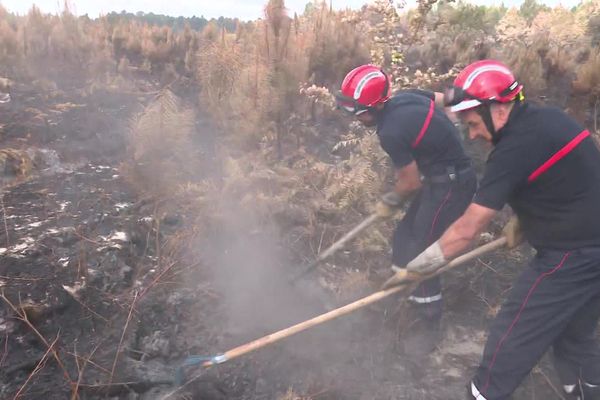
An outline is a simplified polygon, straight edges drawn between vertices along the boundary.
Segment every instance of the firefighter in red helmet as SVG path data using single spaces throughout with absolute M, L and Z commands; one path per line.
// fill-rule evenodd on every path
M 506 204 L 510 205 L 519 220 L 523 236 L 536 250 L 535 256 L 513 285 L 511 291 L 491 326 L 483 356 L 475 376 L 468 386 L 468 398 L 479 400 L 506 400 L 547 350 L 552 349 L 556 368 L 563 385 L 565 399 L 600 400 L 600 349 L 596 336 L 600 310 L 600 214 L 597 210 L 600 199 L 600 152 L 587 130 L 557 108 L 537 106 L 524 101 L 521 85 L 507 66 L 495 60 L 482 60 L 467 66 L 457 77 L 451 90 L 447 93 L 446 102 L 456 112 L 472 138 L 481 138 L 493 143 L 494 147 L 487 160 L 485 172 L 473 201 L 464 214 L 433 244 L 407 265 L 408 270 L 418 273 L 428 273 L 436 270 L 461 253 L 477 235 Z M 509 240 L 509 246 L 518 244 Z
M 444 111 L 443 104 L 443 94 L 414 89 L 402 91 L 392 96 L 389 78 L 381 69 L 373 65 L 361 65 L 347 74 L 336 97 L 338 106 L 355 117 L 366 126 L 375 126 L 382 147 L 390 157 L 395 169 L 396 181 L 394 191 L 383 196 L 376 209 L 383 216 L 393 214 L 394 209 L 411 200 L 405 217 L 398 223 L 393 240 L 392 262 L 394 270 L 404 265 L 435 241 L 448 226 L 463 213 L 470 202 L 476 188 L 476 178 L 469 159 L 464 151 L 459 133 Z M 420 360 L 434 349 L 440 338 L 440 320 L 442 312 L 442 297 L 440 279 L 434 278 L 421 284 L 410 296 L 411 308 L 416 315 L 416 322 L 410 331 L 402 336 L 402 350 L 408 355 Z

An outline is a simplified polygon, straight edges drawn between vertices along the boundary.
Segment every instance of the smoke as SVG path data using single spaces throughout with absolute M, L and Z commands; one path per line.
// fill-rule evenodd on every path
M 223 294 L 228 330 L 246 337 L 262 334 L 294 324 L 324 311 L 323 301 L 325 297 L 325 293 L 312 285 L 292 285 L 289 281 L 292 270 L 288 264 L 289 254 L 281 245 L 282 232 L 278 231 L 277 227 L 265 225 L 251 209 L 243 209 L 233 204 L 222 204 L 228 214 L 225 222 L 221 227 L 211 259 L 212 268 L 214 272 L 215 284 Z
M 234 202 L 225 200 L 221 205 L 228 215 L 209 239 L 213 245 L 206 260 L 210 264 L 215 287 L 221 295 L 222 307 L 218 314 L 224 324 L 220 351 L 225 351 L 316 316 L 365 294 L 356 292 L 342 304 L 336 304 L 334 294 L 319 285 L 318 270 L 293 286 L 288 280 L 299 271 L 298 266 L 289 264 L 290 254 L 282 239 L 287 234 L 272 223 L 267 223 L 249 207 L 242 208 Z M 279 384 L 306 391 L 311 387 L 331 385 L 340 390 L 369 392 L 368 385 L 377 385 L 377 377 L 399 372 L 390 371 L 386 359 L 396 357 L 392 351 L 395 339 L 393 331 L 385 326 L 382 312 L 366 309 L 333 320 L 299 333 L 244 357 L 263 360 L 253 365 L 257 372 L 236 369 L 233 374 L 257 373 L 260 382 L 266 379 L 269 385 Z M 396 305 L 397 299 L 391 299 Z

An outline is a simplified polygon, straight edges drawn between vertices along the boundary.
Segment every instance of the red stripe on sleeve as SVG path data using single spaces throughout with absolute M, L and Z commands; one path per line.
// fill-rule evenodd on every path
M 416 148 L 422 139 L 427 130 L 429 126 L 434 112 L 435 106 L 434 101 L 430 101 L 430 104 L 429 111 L 426 118 L 424 123 L 417 137 L 412 144 L 412 148 Z
M 569 153 L 576 147 L 586 138 L 590 135 L 589 130 L 584 130 L 575 137 L 549 159 L 545 162 L 531 174 L 528 178 L 528 182 L 531 183 Z

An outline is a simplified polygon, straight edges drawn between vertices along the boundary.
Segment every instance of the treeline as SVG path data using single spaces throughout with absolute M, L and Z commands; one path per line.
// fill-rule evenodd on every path
M 596 130 L 600 121 L 600 0 L 586 0 L 574 8 L 548 7 L 534 0 L 525 0 L 519 8 L 474 5 L 460 1 L 438 0 L 420 0 L 417 9 L 399 9 L 392 0 L 373 0 L 360 10 L 333 10 L 327 1 L 313 0 L 301 14 L 290 14 L 284 0 L 267 0 L 262 19 L 246 22 L 225 18 L 209 20 L 203 17 L 171 17 L 149 13 L 112 13 L 94 20 L 73 15 L 68 8 L 58 15 L 44 14 L 34 6 L 26 16 L 14 16 L 0 6 L 0 75 L 16 80 L 42 77 L 57 81 L 101 81 L 104 86 L 142 76 L 165 85 L 184 78 L 202 87 L 202 106 L 226 126 L 226 130 L 256 145 L 265 143 L 265 138 L 273 139 L 279 156 L 285 154 L 286 140 L 292 138 L 296 147 L 307 135 L 289 127 L 308 126 L 316 120 L 322 103 L 330 103 L 331 94 L 348 70 L 361 63 L 372 62 L 385 68 L 393 78 L 395 89 L 418 86 L 440 89 L 449 84 L 461 67 L 477 59 L 497 57 L 513 68 L 531 99 L 545 99 L 576 114 L 579 119 Z M 309 115 L 310 121 L 298 124 L 292 121 Z M 329 115 L 327 105 L 320 111 Z
M 234 32 L 237 26 L 240 22 L 238 18 L 229 18 L 221 17 L 208 19 L 203 16 L 182 17 L 184 16 L 175 17 L 161 14 L 147 13 L 140 11 L 133 13 L 122 11 L 120 13 L 116 12 L 109 13 L 105 17 L 109 22 L 114 23 L 125 21 L 135 21 L 153 26 L 165 26 L 177 31 L 182 31 L 187 24 L 191 29 L 199 31 L 203 30 L 210 22 L 219 27 L 224 29 L 229 32 Z

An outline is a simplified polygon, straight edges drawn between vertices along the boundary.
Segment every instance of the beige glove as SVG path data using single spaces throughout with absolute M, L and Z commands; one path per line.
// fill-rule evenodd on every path
M 386 281 L 382 287 L 384 289 L 394 286 L 398 284 L 424 275 L 428 275 L 433 273 L 448 263 L 444 256 L 439 241 L 437 241 L 426 249 L 414 259 L 408 263 L 405 269 L 400 269 L 396 274 Z
M 379 217 L 384 218 L 390 217 L 394 215 L 403 204 L 405 200 L 396 192 L 392 191 L 385 194 L 381 197 L 380 201 L 376 204 L 375 208 L 375 212 Z
M 446 264 L 448 263 L 443 254 L 439 241 L 436 241 L 414 259 L 406 265 L 408 272 L 415 273 L 422 275 L 427 275 L 433 273 Z
M 520 222 L 517 216 L 513 215 L 506 224 L 503 229 L 503 234 L 507 240 L 507 247 L 510 249 L 515 247 L 521 244 L 524 240 L 523 233 L 520 226 Z

